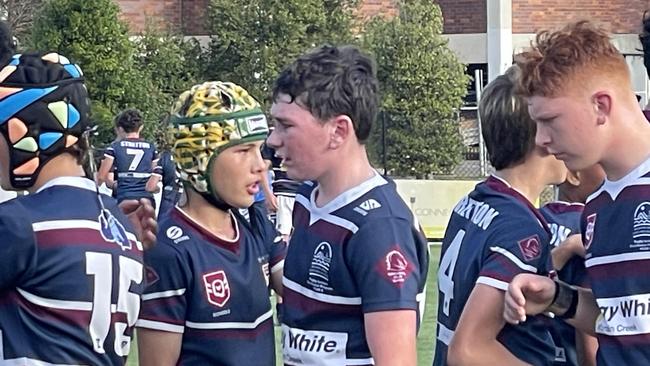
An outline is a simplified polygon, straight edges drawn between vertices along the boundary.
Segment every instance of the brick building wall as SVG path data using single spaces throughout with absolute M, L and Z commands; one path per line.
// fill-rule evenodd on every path
M 650 9 L 650 0 L 512 0 L 513 33 L 534 33 L 539 30 L 560 27 L 570 21 L 588 19 L 597 22 L 606 27 L 613 33 L 639 33 L 642 14 L 645 9 Z
M 444 20 L 444 25 L 443 32 L 447 34 L 485 33 L 487 30 L 487 15 L 486 0 L 434 0 L 440 5 Z
M 614 33 L 638 33 L 643 9 L 650 9 L 650 0 L 512 0 L 513 33 L 534 33 L 538 30 L 558 27 L 569 21 L 580 19 L 588 19 L 603 23 Z M 208 35 L 205 18 L 209 0 L 116 0 L 122 10 L 122 18 L 128 22 L 133 33 L 137 33 L 143 30 L 147 21 L 190 35 Z M 433 0 L 441 6 L 444 19 L 444 34 L 454 34 L 486 33 L 487 28 L 487 19 L 486 0 Z M 362 17 L 370 17 L 380 14 L 393 15 L 397 12 L 395 0 L 360 0 L 359 12 Z
M 121 9 L 121 18 L 127 22 L 133 34 L 143 31 L 148 21 L 157 26 L 160 26 L 169 29 L 177 30 L 181 23 L 181 15 L 180 0 L 118 0 L 117 3 Z

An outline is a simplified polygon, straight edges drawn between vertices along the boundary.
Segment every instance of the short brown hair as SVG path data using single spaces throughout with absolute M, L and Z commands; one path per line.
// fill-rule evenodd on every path
M 496 170 L 500 170 L 514 166 L 522 162 L 535 147 L 536 124 L 529 115 L 527 102 L 524 97 L 517 93 L 517 84 L 521 76 L 520 69 L 516 65 L 509 68 L 504 75 L 498 77 L 487 85 L 484 91 L 479 104 L 479 111 L 482 133 L 488 153 L 489 161 Z
M 588 21 L 579 21 L 568 25 L 561 29 L 553 32 L 547 30 L 538 33 L 530 49 L 516 56 L 515 61 L 522 71 L 522 77 L 520 81 L 520 91 L 526 96 L 537 95 L 547 97 L 552 97 L 565 90 L 569 85 L 578 87 L 584 85 L 584 78 L 592 75 L 596 78 L 605 79 L 610 79 L 622 87 L 627 87 L 624 83 L 630 84 L 629 70 L 623 56 L 610 41 L 608 33 L 603 29 Z M 575 83 L 575 77 L 580 77 L 581 83 Z

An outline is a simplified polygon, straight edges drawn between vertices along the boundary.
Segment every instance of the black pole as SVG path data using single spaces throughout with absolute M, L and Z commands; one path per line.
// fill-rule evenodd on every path
M 386 124 L 385 111 L 381 112 L 382 135 L 382 159 L 383 171 L 383 175 L 386 176 L 387 172 L 387 160 L 386 139 Z

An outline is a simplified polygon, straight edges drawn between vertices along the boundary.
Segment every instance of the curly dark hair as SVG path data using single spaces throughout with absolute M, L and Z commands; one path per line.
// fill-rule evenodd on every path
M 12 34 L 12 31 L 9 25 L 6 21 L 0 21 L 0 65 L 5 65 L 11 58 L 16 51 L 16 43 L 14 38 Z
M 143 121 L 142 113 L 138 110 L 133 108 L 129 108 L 124 110 L 117 115 L 115 119 L 115 125 L 122 128 L 125 132 L 129 133 L 133 132 L 137 132 L 142 125 Z
M 325 45 L 301 56 L 281 72 L 274 85 L 272 97 L 275 102 L 280 94 L 288 95 L 295 102 L 306 109 L 322 122 L 338 115 L 347 115 L 352 121 L 356 136 L 359 142 L 363 143 L 369 136 L 372 124 L 377 115 L 379 100 L 379 89 L 375 61 L 356 47 L 352 46 L 342 46 L 338 47 Z

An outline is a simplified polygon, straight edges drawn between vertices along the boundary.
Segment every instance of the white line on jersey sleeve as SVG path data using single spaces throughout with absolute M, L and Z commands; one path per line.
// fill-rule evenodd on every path
M 333 304 L 348 305 L 362 305 L 361 297 L 346 297 L 329 295 L 316 292 L 306 288 L 297 283 L 290 280 L 284 276 L 282 282 L 284 286 L 309 298 L 319 301 Z
M 257 328 L 260 324 L 267 320 L 271 318 L 273 314 L 273 310 L 269 308 L 269 311 L 265 313 L 252 322 L 213 322 L 209 323 L 205 322 L 194 322 L 186 321 L 185 325 L 190 328 L 199 329 L 253 329 Z
M 523 263 L 518 257 L 507 250 L 498 246 L 494 246 L 489 248 L 492 251 L 503 255 L 516 265 L 518 267 L 523 270 L 534 273 L 537 273 L 537 269 L 533 266 Z
M 477 280 L 476 283 L 478 284 L 482 284 L 499 289 L 500 290 L 506 291 L 508 287 L 508 283 L 503 281 L 498 280 L 493 278 L 484 276 L 480 276 Z
M 176 333 L 184 333 L 184 326 L 180 325 L 171 324 L 163 322 L 149 320 L 143 319 L 138 319 L 135 326 L 139 328 L 144 328 L 164 331 Z
M 141 297 L 143 301 L 151 300 L 155 299 L 164 298 L 183 295 L 186 291 L 185 287 L 180 289 L 170 290 L 165 291 L 146 294 L 143 294 Z
M 283 270 L 284 266 L 284 258 L 283 260 L 275 264 L 271 269 L 271 273 L 275 273 L 281 270 Z

